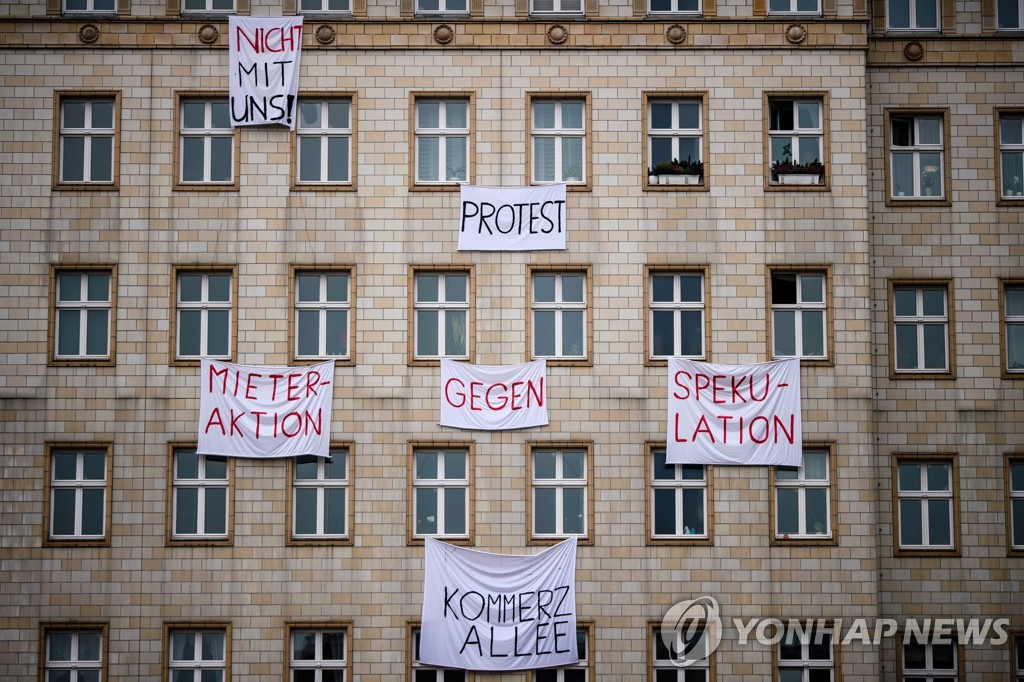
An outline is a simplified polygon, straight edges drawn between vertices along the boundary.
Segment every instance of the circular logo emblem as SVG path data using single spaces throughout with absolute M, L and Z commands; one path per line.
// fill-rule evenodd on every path
M 660 632 L 663 643 L 670 653 L 672 662 L 679 667 L 687 667 L 697 662 L 707 659 L 719 646 L 722 636 L 721 620 L 718 602 L 711 596 L 702 596 L 693 600 L 680 602 L 672 606 L 664 616 Z

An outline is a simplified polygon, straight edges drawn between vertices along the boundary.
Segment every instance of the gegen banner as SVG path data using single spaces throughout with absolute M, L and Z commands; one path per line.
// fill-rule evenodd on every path
M 504 188 L 462 185 L 461 190 L 461 209 L 458 246 L 459 251 L 501 251 L 566 250 L 566 184 L 551 184 L 531 187 Z
M 230 16 L 229 21 L 229 94 L 232 127 L 280 123 L 294 130 L 296 115 L 296 100 L 298 84 L 304 19 L 300 16 L 282 17 L 258 17 Z
M 476 365 L 441 359 L 441 392 L 440 425 L 471 430 L 508 430 L 548 425 L 545 379 L 547 362 L 543 359 L 517 365 L 497 366 Z
M 334 360 L 301 368 L 248 366 L 203 359 L 201 363 L 200 415 L 197 452 L 201 454 L 261 458 L 292 457 L 304 455 L 329 456 L 334 370 Z

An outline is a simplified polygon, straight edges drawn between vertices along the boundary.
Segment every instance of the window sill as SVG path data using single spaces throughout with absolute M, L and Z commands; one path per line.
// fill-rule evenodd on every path
M 80 359 L 62 358 L 52 358 L 47 364 L 48 367 L 113 367 L 117 365 L 113 357 L 109 358 L 84 358 Z
M 704 15 L 699 11 L 693 12 L 673 12 L 669 11 L 659 12 L 648 11 L 647 17 L 653 20 L 676 18 L 689 18 L 693 19 L 700 18 Z
M 1008 370 L 1004 369 L 1002 376 L 1003 379 L 1014 381 L 1019 381 L 1024 380 L 1024 370 Z M 1024 548 L 1021 549 L 1024 551 Z
M 408 188 L 410 192 L 452 192 L 461 191 L 462 186 L 472 184 L 466 180 L 465 182 L 435 183 L 431 184 L 421 183 L 417 183 L 411 184 Z
M 568 182 L 549 182 L 531 181 L 529 186 L 540 187 L 559 184 L 565 184 L 567 192 L 590 192 L 592 188 L 589 182 L 576 182 L 572 183 Z
M 919 557 L 960 557 L 961 553 L 959 549 L 953 548 L 937 548 L 933 549 L 923 548 L 911 548 L 905 549 L 897 547 L 894 552 L 894 557 L 904 557 L 908 558 Z
M 230 363 L 234 362 L 233 357 L 211 357 L 203 358 L 173 359 L 169 362 L 169 366 L 174 367 L 200 367 L 202 359 L 208 359 L 220 362 Z
M 531 358 L 531 360 L 535 360 L 544 359 L 548 367 L 558 366 L 565 367 L 579 366 L 588 367 L 593 367 L 593 360 L 589 358 L 571 359 L 536 356 Z
M 417 19 L 438 20 L 448 20 L 471 19 L 470 11 L 454 11 L 450 12 L 432 11 L 422 11 L 416 10 L 413 17 Z
M 955 373 L 949 371 L 933 372 L 891 370 L 889 378 L 893 380 L 928 380 L 951 381 L 956 379 Z
M 772 534 L 769 544 L 776 546 L 826 547 L 838 546 L 838 539 L 835 535 L 829 536 L 796 536 L 786 535 L 780 536 Z
M 239 191 L 239 185 L 237 182 L 229 183 L 183 183 L 176 180 L 171 190 L 176 191 L 219 192 L 217 191 Z
M 116 182 L 75 183 L 57 182 L 50 187 L 54 191 L 91 192 L 98 192 L 102 191 L 111 192 L 115 192 L 119 190 L 119 184 Z
M 830 191 L 830 186 L 828 176 L 796 175 L 791 175 L 779 180 L 769 180 L 765 187 L 765 191 L 811 191 L 826 192 Z
M 773 355 L 772 360 L 780 360 L 799 359 L 801 367 L 815 366 L 820 367 L 830 367 L 834 366 L 834 361 L 829 358 L 813 358 L 792 356 L 780 357 L 774 357 Z
M 354 366 L 355 362 L 353 356 L 341 357 L 330 356 L 322 357 L 298 357 L 292 356 L 291 363 L 296 366 L 309 366 L 334 360 L 335 366 Z
M 312 21 L 350 21 L 355 19 L 354 14 L 349 10 L 339 10 L 337 11 L 301 12 L 297 12 L 297 15 Z
M 67 539 L 59 538 L 46 537 L 43 542 L 43 547 L 110 547 L 111 542 L 109 537 L 98 539 L 70 538 Z
M 289 188 L 295 192 L 309 191 L 316 192 L 355 192 L 357 188 L 354 182 L 320 183 L 303 183 L 293 182 Z
M 451 537 L 435 535 L 429 536 L 419 536 L 407 538 L 407 546 L 423 546 L 425 543 L 425 538 L 430 537 L 439 541 L 458 546 L 474 546 L 476 541 L 471 537 Z
M 680 536 L 678 537 L 647 537 L 647 546 L 714 546 L 713 536 Z
M 455 362 L 474 364 L 472 357 L 446 357 L 444 358 L 412 358 L 407 362 L 407 366 L 412 367 L 440 367 L 442 359 L 450 360 Z
M 577 537 L 577 544 L 583 546 L 593 546 L 594 542 L 593 538 L 588 536 L 581 536 L 566 535 L 554 537 L 531 537 L 527 539 L 526 546 L 552 546 L 572 537 Z
M 227 538 L 199 538 L 171 537 L 166 541 L 166 546 L 171 547 L 183 546 L 194 547 L 208 546 L 211 547 L 218 547 L 233 546 L 233 539 L 229 537 Z
M 286 542 L 286 546 L 300 547 L 303 546 L 309 547 L 324 546 L 354 546 L 354 540 L 352 537 L 344 538 L 321 538 L 303 537 L 301 538 L 289 537 Z

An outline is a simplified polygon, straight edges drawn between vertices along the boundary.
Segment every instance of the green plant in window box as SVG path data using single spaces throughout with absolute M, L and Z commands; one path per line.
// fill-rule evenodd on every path
M 773 162 L 771 169 L 771 177 L 772 181 L 779 184 L 812 185 L 822 184 L 825 171 L 824 164 L 817 159 L 806 163 L 797 163 L 788 158 Z

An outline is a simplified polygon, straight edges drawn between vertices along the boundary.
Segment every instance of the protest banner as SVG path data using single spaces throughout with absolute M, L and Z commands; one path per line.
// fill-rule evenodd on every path
M 671 358 L 668 363 L 668 385 L 669 389 L 666 462 L 672 464 L 714 464 L 799 466 L 802 462 L 802 436 L 800 406 L 800 366 L 798 358 L 753 365 L 721 365 Z
M 425 541 L 424 595 L 419 660 L 427 665 L 482 671 L 511 671 L 570 665 L 578 662 L 576 631 L 575 568 L 576 538 L 572 537 L 535 555 L 499 555 L 455 546 L 427 537 Z
M 508 430 L 548 425 L 545 378 L 547 362 L 543 359 L 522 364 L 505 366 L 483 366 L 441 359 L 441 394 L 440 425 L 473 430 Z
M 303 27 L 302 16 L 280 17 L 258 17 L 230 16 L 229 21 L 229 95 L 232 126 L 279 124 L 294 130 Z
M 501 251 L 566 250 L 566 184 L 553 184 L 539 186 L 514 188 L 500 188 L 462 185 L 461 190 L 461 204 L 458 251 Z

